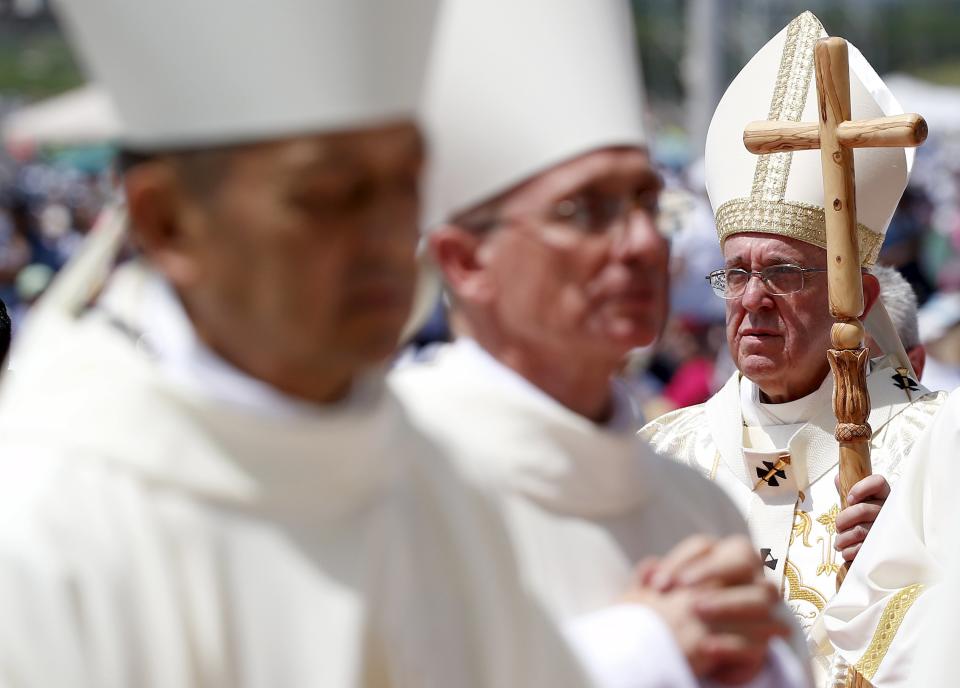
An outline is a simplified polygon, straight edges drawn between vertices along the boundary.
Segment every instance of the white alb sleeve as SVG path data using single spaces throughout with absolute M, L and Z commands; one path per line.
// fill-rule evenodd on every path
M 665 622 L 652 610 L 638 604 L 621 604 L 573 619 L 564 624 L 564 634 L 596 688 L 709 688 L 719 685 L 708 680 L 701 681 L 694 675 Z M 757 677 L 742 688 L 809 688 L 811 684 L 807 668 L 788 643 L 775 638 L 771 643 L 767 664 Z

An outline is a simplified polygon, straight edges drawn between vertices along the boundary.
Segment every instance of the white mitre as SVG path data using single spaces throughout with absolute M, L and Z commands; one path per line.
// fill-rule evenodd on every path
M 415 115 L 436 0 L 166 0 L 158 3 L 139 0 L 58 0 L 57 11 L 82 61 L 111 97 L 120 117 L 122 145 L 142 151 L 236 143 L 373 125 Z
M 493 198 L 541 172 L 591 150 L 612 146 L 646 146 L 642 119 L 642 101 L 633 18 L 627 0 L 447 0 L 440 14 L 429 69 L 422 117 L 430 143 L 431 161 L 426 187 L 426 227 L 430 230 L 453 216 Z
M 755 120 L 819 121 L 814 66 L 814 43 L 827 34 L 816 16 L 807 11 L 789 23 L 752 58 L 727 89 L 716 110 L 707 135 L 705 158 L 707 190 L 716 218 L 716 225 L 721 245 L 728 236 L 741 232 L 765 232 L 794 238 L 826 248 L 820 150 L 779 153 L 757 156 L 746 150 L 742 141 L 745 126 Z M 886 231 L 907 182 L 914 152 L 898 148 L 855 149 L 854 153 L 859 245 L 863 266 L 875 263 Z M 892 94 L 858 50 L 850 44 L 849 57 L 852 119 L 867 119 L 903 113 Z

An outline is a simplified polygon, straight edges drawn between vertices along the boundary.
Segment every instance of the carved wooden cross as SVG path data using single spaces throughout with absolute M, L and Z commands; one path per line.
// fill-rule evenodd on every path
M 827 352 L 834 378 L 833 404 L 838 422 L 835 435 L 839 443 L 841 505 L 846 508 L 846 496 L 853 484 L 872 473 L 869 442 L 872 433 L 868 421 L 870 402 L 866 382 L 867 350 L 863 349 L 864 329 L 859 319 L 864 308 L 857 229 L 853 149 L 875 147 L 916 147 L 923 143 L 927 134 L 927 124 L 917 113 L 852 122 L 847 42 L 840 37 L 820 38 L 815 47 L 815 67 L 819 112 L 819 123 L 800 123 L 780 121 L 753 122 L 747 126 L 743 137 L 746 148 L 755 154 L 820 149 L 824 189 L 830 314 L 837 320 L 831 331 L 832 348 Z M 837 585 L 843 581 L 845 569 L 838 573 Z

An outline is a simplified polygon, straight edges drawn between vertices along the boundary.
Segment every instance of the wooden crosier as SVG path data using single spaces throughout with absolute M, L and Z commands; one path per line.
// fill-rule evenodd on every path
M 747 126 L 743 136 L 746 148 L 756 154 L 820 149 L 824 190 L 830 314 L 837 320 L 831 331 L 831 348 L 826 352 L 834 377 L 833 405 L 838 422 L 835 435 L 839 445 L 840 489 L 841 506 L 846 507 L 846 496 L 853 485 L 872 473 L 869 442 L 872 433 L 868 421 L 870 401 L 866 383 L 867 350 L 863 348 L 864 328 L 859 319 L 864 309 L 856 213 L 853 149 L 875 147 L 916 147 L 923 143 L 927 134 L 927 124 L 920 115 L 910 114 L 851 122 L 851 107 L 847 42 L 839 37 L 820 38 L 815 47 L 815 69 L 819 111 L 819 123 L 772 121 L 753 122 Z M 837 574 L 837 585 L 842 584 L 847 565 Z

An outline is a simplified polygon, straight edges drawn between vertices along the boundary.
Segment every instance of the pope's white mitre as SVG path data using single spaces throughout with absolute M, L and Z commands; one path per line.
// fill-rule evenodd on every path
M 594 149 L 615 145 L 644 146 L 641 92 L 632 15 L 627 0 L 448 0 L 440 13 L 429 70 L 424 105 L 424 120 L 432 151 L 426 189 L 426 225 L 428 229 L 507 190 L 554 165 Z
M 58 0 L 57 10 L 81 59 L 110 96 L 119 112 L 122 144 L 138 150 L 231 143 L 375 124 L 413 115 L 416 111 L 437 0 L 166 0 L 157 3 L 140 0 Z
M 742 139 L 745 126 L 755 120 L 819 121 L 814 68 L 814 47 L 817 40 L 827 35 L 815 16 L 807 11 L 795 19 L 760 50 L 733 81 L 719 103 L 708 132 L 705 156 L 707 189 L 716 217 L 717 230 L 721 243 L 732 234 L 743 232 L 764 232 L 796 238 L 821 247 L 826 247 L 820 150 L 756 156 L 745 149 Z M 861 261 L 865 266 L 875 262 L 888 225 L 907 182 L 914 153 L 897 147 L 854 150 L 856 191 Z M 896 100 L 858 50 L 851 44 L 849 52 L 852 119 L 866 119 L 903 113 Z

